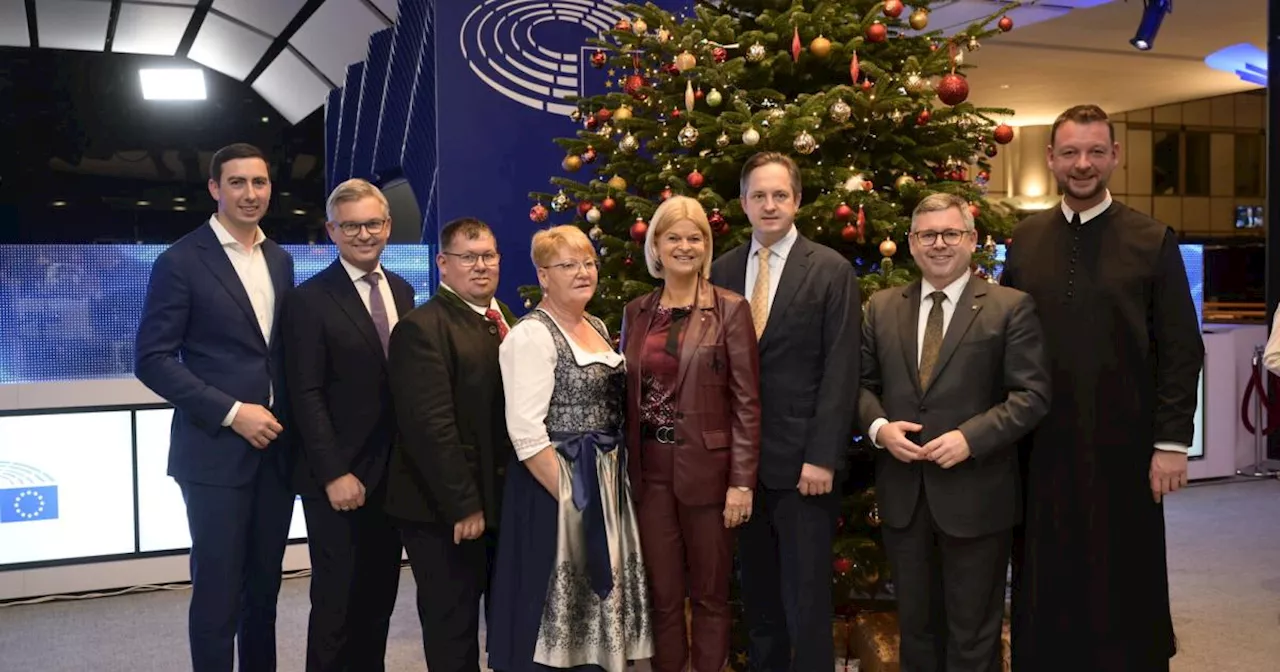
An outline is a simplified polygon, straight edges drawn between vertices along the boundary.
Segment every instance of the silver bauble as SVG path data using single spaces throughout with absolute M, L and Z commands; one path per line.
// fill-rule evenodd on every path
M 682 147 L 687 149 L 695 146 L 699 137 L 699 131 L 690 124 L 686 124 L 681 130 L 678 135 L 678 140 Z
M 764 59 L 767 53 L 765 47 L 761 44 L 757 42 L 749 46 L 746 53 L 746 60 L 753 63 L 758 63 Z
M 743 143 L 748 146 L 755 146 L 760 140 L 760 133 L 753 127 L 752 127 L 743 132 L 742 139 Z
M 639 142 L 635 136 L 628 132 L 619 142 L 619 150 L 628 154 L 633 153 L 639 149 Z
M 842 98 L 831 105 L 829 109 L 829 115 L 831 120 L 836 123 L 844 123 L 848 121 L 851 115 L 852 111 L 851 107 Z
M 814 137 L 807 131 L 801 131 L 796 137 L 793 143 L 793 146 L 797 152 L 806 155 L 811 154 L 817 147 L 817 143 Z

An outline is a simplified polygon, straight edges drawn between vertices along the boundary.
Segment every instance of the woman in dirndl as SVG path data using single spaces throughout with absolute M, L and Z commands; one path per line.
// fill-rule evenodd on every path
M 539 305 L 515 325 L 500 346 L 499 356 L 505 393 L 507 426 L 516 454 L 507 472 L 487 631 L 488 666 L 497 672 L 519 672 L 554 669 L 624 672 L 629 661 L 650 658 L 653 650 L 648 589 L 635 512 L 626 471 L 622 429 L 626 372 L 624 358 L 612 346 L 605 324 L 585 310 L 598 285 L 598 259 L 589 238 L 574 226 L 558 226 L 534 235 L 532 250 L 543 297 Z

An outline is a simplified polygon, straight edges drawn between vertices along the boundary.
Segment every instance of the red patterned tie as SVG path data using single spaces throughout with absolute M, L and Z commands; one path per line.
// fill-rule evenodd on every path
M 485 312 L 485 317 L 497 325 L 500 342 L 504 339 L 508 333 L 509 329 L 505 320 L 501 314 L 497 310 L 490 308 Z

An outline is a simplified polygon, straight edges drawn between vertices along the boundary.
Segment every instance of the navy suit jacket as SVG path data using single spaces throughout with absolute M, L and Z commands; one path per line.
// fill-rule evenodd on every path
M 250 483 L 265 462 L 280 470 L 286 481 L 291 469 L 288 408 L 280 334 L 280 310 L 293 286 L 293 259 L 271 239 L 261 245 L 275 291 L 275 310 L 271 338 L 264 340 L 246 291 L 208 222 L 171 245 L 154 263 L 136 339 L 135 375 L 142 383 L 175 407 L 171 431 L 168 474 L 177 480 L 233 488 Z M 269 406 L 286 431 L 265 450 L 256 449 L 222 422 L 236 401 L 267 406 L 274 386 L 274 405 Z

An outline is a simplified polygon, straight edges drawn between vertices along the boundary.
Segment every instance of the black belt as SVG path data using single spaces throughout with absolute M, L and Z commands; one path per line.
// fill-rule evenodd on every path
M 643 424 L 641 428 L 641 433 L 642 439 L 650 439 L 662 444 L 675 444 L 675 430 L 674 426 L 659 426 Z

